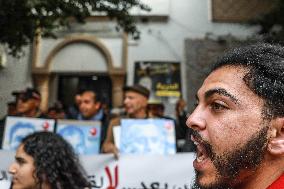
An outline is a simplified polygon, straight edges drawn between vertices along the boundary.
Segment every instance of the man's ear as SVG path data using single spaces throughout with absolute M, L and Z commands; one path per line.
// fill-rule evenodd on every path
M 35 106 L 39 108 L 40 106 L 41 101 L 39 100 L 34 99 L 34 102 Z
M 271 121 L 271 125 L 272 129 L 271 128 L 270 138 L 268 144 L 268 151 L 273 155 L 280 156 L 284 156 L 284 117 L 280 117 L 282 118 L 276 118 Z
M 96 109 L 100 109 L 101 107 L 101 102 L 97 101 L 95 105 Z

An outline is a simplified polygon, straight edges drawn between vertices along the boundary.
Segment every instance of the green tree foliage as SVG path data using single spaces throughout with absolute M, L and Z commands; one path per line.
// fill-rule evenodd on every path
M 86 18 L 97 13 L 105 15 L 117 21 L 118 27 L 131 34 L 135 37 L 139 37 L 139 32 L 136 27 L 134 18 L 129 12 L 131 8 L 150 11 L 149 7 L 138 0 L 0 0 L 0 43 L 8 45 L 10 54 L 14 56 L 19 56 L 22 51 L 22 47 L 31 43 L 35 36 L 39 34 L 39 30 L 44 37 L 55 37 L 54 31 L 59 28 L 65 27 L 69 25 L 72 19 L 69 18 L 75 18 L 78 22 L 83 23 Z
M 256 25 L 260 26 L 260 31 L 259 29 L 258 34 L 260 34 L 265 38 L 263 39 L 269 42 L 273 42 L 284 43 L 284 0 L 269 0 L 273 4 L 272 9 L 268 12 L 264 14 L 263 14 L 249 22 L 249 24 Z

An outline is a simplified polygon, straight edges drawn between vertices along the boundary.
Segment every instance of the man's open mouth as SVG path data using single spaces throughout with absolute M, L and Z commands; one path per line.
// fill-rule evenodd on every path
M 191 136 L 191 140 L 193 141 L 196 146 L 196 159 L 198 163 L 200 163 L 207 159 L 208 158 L 208 154 L 206 149 L 202 141 L 192 135 Z

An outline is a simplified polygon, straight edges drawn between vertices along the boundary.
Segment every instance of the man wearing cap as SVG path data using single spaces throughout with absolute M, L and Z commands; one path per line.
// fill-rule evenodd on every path
M 17 116 L 25 117 L 40 118 L 46 118 L 47 116 L 43 114 L 40 110 L 41 96 L 39 92 L 36 89 L 32 88 L 28 88 L 24 91 L 19 93 L 17 99 L 18 99 L 17 104 L 17 110 L 18 114 Z
M 47 118 L 47 116 L 41 112 L 39 106 L 40 108 L 41 96 L 40 94 L 36 89 L 32 88 L 27 88 L 26 90 L 22 91 L 16 91 L 12 92 L 12 95 L 16 97 L 16 112 L 18 112 L 14 115 L 13 116 L 23 117 L 40 118 Z M 0 149 L 2 143 L 4 128 L 6 120 L 6 115 L 0 122 Z
M 107 135 L 102 147 L 102 152 L 107 153 L 114 153 L 117 158 L 118 152 L 118 150 L 114 144 L 113 129 L 114 126 L 119 126 L 121 118 L 126 118 L 141 119 L 148 118 L 147 108 L 147 104 L 150 93 L 148 89 L 140 85 L 134 85 L 132 86 L 127 86 L 123 88 L 124 92 L 124 100 L 123 102 L 126 114 L 128 114 L 124 117 L 117 117 L 111 120 L 109 126 L 108 125 Z

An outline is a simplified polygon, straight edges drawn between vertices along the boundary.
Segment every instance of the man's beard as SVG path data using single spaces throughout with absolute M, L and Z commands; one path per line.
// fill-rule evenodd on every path
M 267 132 L 269 128 L 268 126 L 264 125 L 264 127 L 249 139 L 247 143 L 242 147 L 231 152 L 224 153 L 220 155 L 216 154 L 213 150 L 212 145 L 207 142 L 203 140 L 203 144 L 209 157 L 213 163 L 217 171 L 216 180 L 215 182 L 205 186 L 201 186 L 198 179 L 204 173 L 196 171 L 196 177 L 194 185 L 193 184 L 192 189 L 230 189 L 239 184 L 237 178 L 242 170 L 254 171 L 259 166 L 263 159 L 268 140 L 267 136 Z M 192 135 L 197 138 L 202 138 L 195 130 Z

